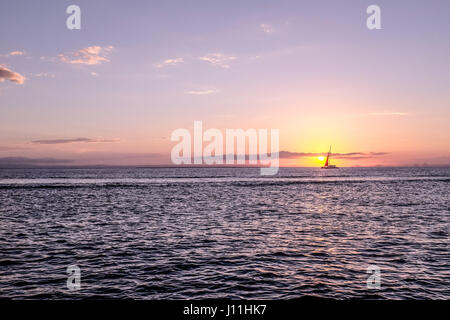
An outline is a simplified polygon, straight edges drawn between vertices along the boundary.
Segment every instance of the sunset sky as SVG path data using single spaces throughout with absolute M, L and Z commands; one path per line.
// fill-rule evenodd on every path
M 170 164 L 170 150 L 177 143 L 170 141 L 171 132 L 178 128 L 192 129 L 194 120 L 202 120 L 205 128 L 280 129 L 281 164 L 285 166 L 320 166 L 319 155 L 327 152 L 331 143 L 336 154 L 333 162 L 339 166 L 408 165 L 450 165 L 450 1 L 358 1 L 94 1 L 27 1 L 1 0 L 0 5 L 0 165 L 16 162 L 61 165 L 97 164 L 120 165 Z M 381 6 L 382 30 L 369 30 L 366 26 L 366 9 L 371 3 Z M 81 30 L 67 30 L 66 7 L 75 3 L 81 7 Z

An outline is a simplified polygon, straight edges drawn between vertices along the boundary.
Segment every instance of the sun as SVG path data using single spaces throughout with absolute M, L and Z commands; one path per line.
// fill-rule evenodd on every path
M 318 159 L 319 161 L 323 161 L 325 158 L 323 156 L 319 156 Z

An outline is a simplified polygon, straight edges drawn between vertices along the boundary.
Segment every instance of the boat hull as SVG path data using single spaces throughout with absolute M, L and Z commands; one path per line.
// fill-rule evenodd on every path
M 320 168 L 322 169 L 337 169 L 339 168 L 334 165 L 328 165 L 330 166 L 324 166 Z

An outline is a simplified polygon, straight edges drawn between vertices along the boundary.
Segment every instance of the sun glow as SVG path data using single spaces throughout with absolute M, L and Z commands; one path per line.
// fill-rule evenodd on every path
M 325 157 L 321 156 L 320 157 L 319 155 L 318 160 L 321 161 L 325 160 Z

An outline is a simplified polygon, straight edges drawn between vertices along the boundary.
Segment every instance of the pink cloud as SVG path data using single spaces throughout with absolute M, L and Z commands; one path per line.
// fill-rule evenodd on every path
M 96 143 L 94 142 L 107 143 L 117 142 L 121 141 L 118 139 L 102 139 L 82 138 L 72 138 L 70 139 L 60 139 L 40 140 L 36 140 L 32 141 L 32 143 L 37 144 L 58 144 L 77 143 Z
M 216 66 L 221 67 L 226 69 L 230 68 L 229 63 L 230 62 L 237 59 L 236 57 L 232 56 L 227 56 L 223 54 L 219 53 L 212 53 L 214 54 L 210 54 L 203 56 L 199 57 L 199 60 L 204 61 L 214 66 Z
M 13 51 L 8 54 L 11 56 L 23 55 L 26 54 L 22 51 Z
M 3 81 L 8 80 L 17 84 L 23 84 L 26 79 L 25 77 L 18 73 L 11 70 L 5 66 L 0 64 L 0 82 L 5 82 Z
M 59 54 L 58 57 L 61 62 L 72 64 L 76 64 L 95 65 L 103 63 L 109 61 L 107 57 L 114 47 L 110 46 L 104 47 L 98 46 L 89 46 L 91 47 L 84 48 L 74 52 Z

